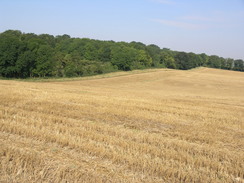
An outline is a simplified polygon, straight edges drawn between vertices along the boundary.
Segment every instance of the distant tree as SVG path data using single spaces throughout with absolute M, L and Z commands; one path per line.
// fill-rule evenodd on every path
M 173 51 L 167 48 L 159 49 L 161 48 L 154 44 L 148 45 L 134 41 L 129 43 L 125 42 L 103 41 L 95 40 L 87 38 L 71 38 L 68 34 L 60 35 L 55 37 L 48 34 L 37 35 L 33 33 L 23 33 L 17 30 L 8 30 L 0 34 L 0 76 L 5 77 L 23 77 L 23 78 L 36 76 L 43 77 L 49 76 L 64 77 L 82 76 L 112 72 L 118 70 L 125 70 L 142 69 L 152 67 L 160 68 L 164 67 L 176 69 L 190 69 L 195 67 L 204 66 L 216 68 L 244 71 L 243 60 L 224 59 L 215 55 L 209 56 L 203 53 L 199 54 Z
M 56 44 L 57 43 L 58 43 L 68 40 L 70 40 L 71 37 L 69 35 L 65 34 L 63 35 L 59 35 L 55 37 Z
M 16 62 L 16 69 L 18 77 L 26 78 L 27 77 L 33 77 L 33 71 L 36 67 L 36 56 L 34 52 L 30 51 L 25 51 L 19 56 Z
M 211 55 L 211 57 L 210 55 L 208 61 L 207 66 L 214 68 L 221 68 L 221 61 L 219 57 L 215 55 Z
M 234 59 L 228 58 L 226 60 L 226 65 L 225 69 L 231 70 L 232 68 L 233 70 L 234 64 Z
M 97 60 L 98 58 L 98 50 L 93 42 L 89 42 L 91 43 L 87 43 L 84 48 L 84 59 L 87 60 Z
M 54 53 L 52 48 L 48 45 L 43 45 L 37 50 L 36 61 L 36 70 L 35 68 L 34 73 L 40 77 L 52 76 L 53 75 L 54 61 L 53 53 Z
M 141 50 L 146 50 L 146 45 L 140 42 L 136 42 L 134 41 L 130 43 L 130 46 L 136 49 Z
M 233 69 L 237 71 L 244 71 L 244 61 L 240 59 L 236 60 L 234 62 L 234 68 Z
M 53 71 L 54 76 L 59 77 L 63 77 L 65 76 L 64 71 L 64 69 L 66 65 L 65 58 L 65 54 L 64 52 L 56 51 L 53 60 L 54 58 L 54 73 Z
M 131 70 L 131 67 L 134 60 L 135 62 L 135 57 L 136 55 L 133 48 L 131 48 L 123 46 L 114 46 L 116 47 L 112 47 L 111 58 L 112 58 L 111 60 L 112 64 L 117 66 L 120 70 L 124 70 L 126 71 Z
M 111 48 L 108 46 L 102 46 L 98 51 L 98 60 L 103 62 L 107 62 L 111 61 Z
M 184 70 L 190 69 L 195 67 L 194 56 L 193 54 L 188 54 L 184 52 L 178 52 L 175 57 L 176 65 L 177 68 Z
M 169 49 L 163 49 L 161 52 L 160 58 L 160 62 L 162 65 L 163 66 L 169 68 L 175 69 L 176 67 L 175 61 L 174 57 L 172 53 Z
M 161 49 L 156 45 L 152 44 L 150 46 L 149 44 L 146 48 L 146 50 L 151 58 L 152 58 L 152 66 L 154 67 L 158 67 L 160 64 L 160 53 Z
M 136 58 L 136 62 L 137 62 L 144 67 L 150 67 L 152 63 L 152 58 L 145 52 L 147 51 L 141 50 L 134 50 L 138 53 L 135 54 L 137 54 Z
M 208 62 L 209 58 L 208 55 L 207 55 L 204 53 L 203 53 L 199 55 L 200 59 L 200 66 L 206 66 Z
M 21 53 L 24 48 L 24 46 L 22 42 L 21 41 L 21 32 L 17 31 L 12 31 L 10 30 L 5 32 L 0 35 L 0 75 L 6 77 L 18 77 L 17 74 L 18 72 L 16 67 L 16 63 L 18 59 L 18 57 Z
M 226 59 L 222 58 L 224 57 L 219 57 L 220 62 L 219 60 L 220 64 L 220 68 L 222 69 L 226 69 Z
M 53 48 L 55 47 L 55 41 L 56 43 L 55 38 L 53 35 L 46 34 L 42 34 L 37 37 L 45 42 L 45 44 L 46 44 Z
M 79 62 L 77 58 L 73 58 L 78 55 L 74 54 L 75 55 L 70 54 L 66 54 L 64 58 L 64 76 L 69 77 L 78 76 L 77 71 L 78 63 L 76 62 Z

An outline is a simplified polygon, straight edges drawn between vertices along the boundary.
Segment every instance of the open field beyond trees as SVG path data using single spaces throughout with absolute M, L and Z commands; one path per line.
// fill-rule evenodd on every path
M 114 73 L 79 80 L 63 81 L 53 80 L 49 82 L 28 82 L 9 80 L 0 80 L 0 182 L 114 182 L 237 182 L 244 181 L 244 73 L 231 71 L 203 68 L 184 71 L 180 70 L 160 69 Z

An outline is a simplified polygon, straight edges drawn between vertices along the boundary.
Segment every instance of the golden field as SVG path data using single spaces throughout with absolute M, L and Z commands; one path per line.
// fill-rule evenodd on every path
M 244 178 L 244 73 L 231 71 L 203 68 L 185 71 L 165 69 L 155 69 L 143 71 L 122 72 L 92 77 L 64 81 L 54 80 L 46 80 L 50 82 L 32 82 L 0 80 L 0 182 L 99 182 L 212 182 L 243 182 Z

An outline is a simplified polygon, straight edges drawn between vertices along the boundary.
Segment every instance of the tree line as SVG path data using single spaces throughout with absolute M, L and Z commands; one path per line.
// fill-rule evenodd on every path
M 17 30 L 8 30 L 0 34 L 0 77 L 7 77 L 21 78 L 34 77 L 68 77 L 85 76 L 106 73 L 120 70 L 127 71 L 135 69 L 158 68 L 168 68 L 185 70 L 201 66 L 231 70 L 244 71 L 244 61 L 240 59 L 236 60 L 229 58 L 225 58 L 214 55 L 209 56 L 204 53 L 200 54 L 190 53 L 175 51 L 165 48 L 162 49 L 155 44 L 147 45 L 140 42 L 125 42 L 103 41 L 85 38 L 72 38 L 67 34 L 55 36 L 46 34 L 37 35 L 33 33 L 23 33 Z

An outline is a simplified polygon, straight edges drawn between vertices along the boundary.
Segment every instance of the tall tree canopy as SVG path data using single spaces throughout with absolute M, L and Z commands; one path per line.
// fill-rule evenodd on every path
M 45 34 L 38 35 L 31 33 L 25 33 L 15 30 L 9 30 L 0 34 L 0 76 L 5 77 L 15 77 L 19 78 L 34 77 L 67 77 L 91 75 L 105 73 L 120 70 L 128 71 L 128 70 L 149 68 L 154 67 L 159 68 L 188 69 L 200 66 L 205 66 L 209 67 L 240 71 L 244 71 L 244 62 L 240 59 L 236 60 L 229 58 L 226 59 L 215 55 L 209 56 L 203 53 L 199 54 L 173 51 L 167 48 L 162 49 L 156 45 L 153 44 L 149 45 L 134 41 L 130 43 L 123 42 L 105 41 L 94 40 L 86 38 L 72 38 L 67 34 L 56 36 Z

